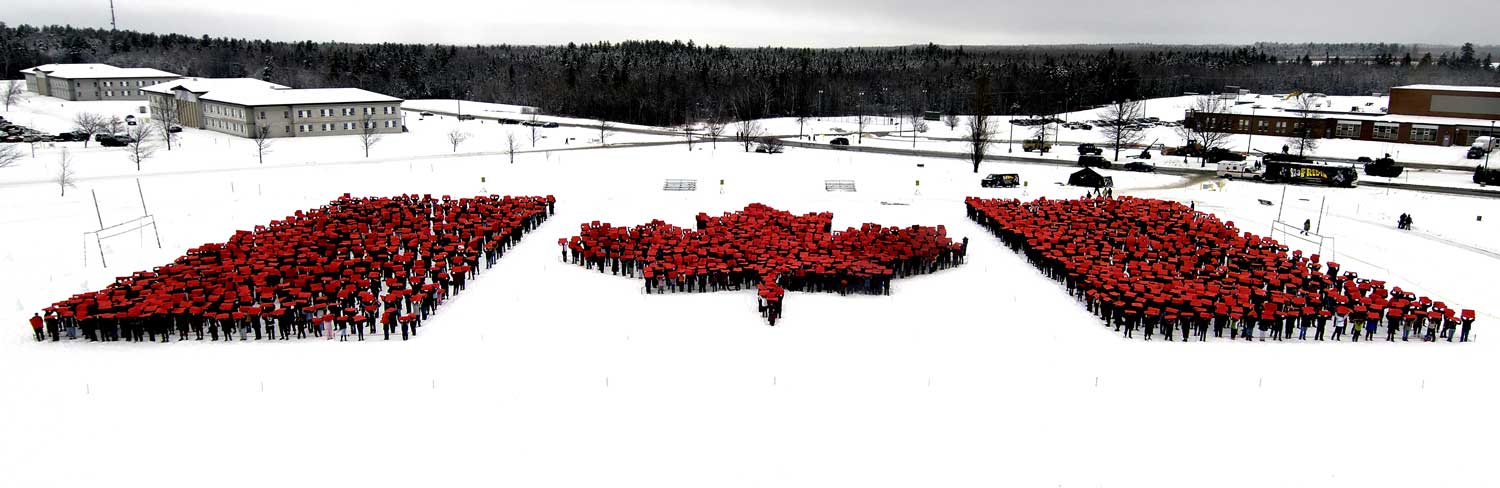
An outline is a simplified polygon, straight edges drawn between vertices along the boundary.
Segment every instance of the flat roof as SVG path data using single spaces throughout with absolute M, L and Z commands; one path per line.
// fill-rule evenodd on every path
M 173 80 L 145 87 L 141 89 L 147 92 L 170 95 L 175 90 L 180 88 L 200 95 L 218 90 L 226 90 L 233 91 L 263 89 L 285 89 L 289 87 L 252 78 L 200 78 L 195 77 Z
M 215 90 L 199 98 L 205 100 L 247 106 L 296 105 L 311 105 L 345 103 L 401 102 L 401 99 L 357 88 L 315 88 L 311 89 L 269 89 Z
M 122 68 L 100 63 L 83 63 L 81 64 L 48 64 L 25 69 L 23 73 L 35 74 L 40 73 L 50 77 L 73 79 L 108 78 L 153 78 L 180 77 L 180 75 L 152 68 Z
M 1312 112 L 1314 118 L 1321 119 L 1440 125 L 1489 126 L 1492 120 L 1485 119 L 1392 114 L 1384 112 L 1388 107 L 1389 97 L 1381 96 L 1319 96 L 1311 98 L 1314 106 Z M 1230 106 L 1226 113 L 1231 115 L 1290 118 L 1302 118 L 1302 113 L 1296 111 L 1295 101 L 1287 99 L 1286 95 L 1249 95 L 1251 103 Z M 1356 107 L 1359 112 L 1352 112 Z
M 1492 93 L 1500 94 L 1500 87 L 1482 86 L 1437 85 L 1433 84 L 1415 84 L 1406 86 L 1394 87 L 1393 89 L 1427 90 L 1438 91 L 1456 91 L 1469 92 Z

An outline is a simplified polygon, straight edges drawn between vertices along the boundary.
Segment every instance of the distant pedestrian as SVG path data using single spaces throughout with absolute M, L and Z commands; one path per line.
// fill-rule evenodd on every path
M 1310 219 L 1305 219 L 1304 223 L 1302 235 L 1307 235 L 1310 233 L 1312 225 Z
M 44 321 L 38 314 L 34 314 L 32 318 L 28 319 L 33 330 L 35 339 L 36 341 L 40 342 L 44 340 Z

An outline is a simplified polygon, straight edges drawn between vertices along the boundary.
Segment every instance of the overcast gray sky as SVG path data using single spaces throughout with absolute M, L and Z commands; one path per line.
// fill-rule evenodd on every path
M 372 0 L 114 0 L 120 28 L 163 33 L 318 41 L 548 44 L 639 39 L 688 40 L 710 45 L 835 47 L 925 43 L 956 44 L 1160 43 L 1341 42 L 1495 43 L 1498 39 L 1493 0 L 1335 0 L 1327 1 L 1287 0 L 1031 0 L 1027 1 L 917 0 Z M 66 24 L 101 27 L 109 26 L 109 0 L 17 0 L 5 8 L 3 21 L 12 24 Z

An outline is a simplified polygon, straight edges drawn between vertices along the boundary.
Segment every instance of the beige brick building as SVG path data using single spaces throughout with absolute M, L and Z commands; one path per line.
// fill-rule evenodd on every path
M 28 91 L 42 95 L 73 101 L 124 100 L 147 100 L 145 87 L 180 78 L 177 74 L 150 68 L 121 68 L 105 64 L 90 63 L 86 64 L 49 64 L 21 70 L 25 78 Z
M 401 99 L 356 88 L 318 88 L 314 89 L 267 89 L 213 90 L 197 97 L 202 113 L 202 129 L 250 138 L 258 128 L 263 128 L 269 137 L 299 137 L 361 134 L 366 126 L 378 133 L 402 133 Z
M 167 119 L 178 125 L 200 129 L 206 128 L 203 106 L 201 97 L 215 91 L 233 92 L 257 90 L 289 89 L 285 86 L 251 78 L 184 78 L 142 88 L 146 93 L 151 115 L 155 119 Z

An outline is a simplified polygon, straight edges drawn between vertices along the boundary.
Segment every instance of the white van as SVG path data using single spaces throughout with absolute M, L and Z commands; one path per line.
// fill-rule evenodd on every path
M 1489 136 L 1478 136 L 1475 140 L 1471 147 L 1480 149 L 1487 152 L 1495 149 L 1497 141 L 1495 137 Z
M 1254 160 L 1252 161 L 1222 161 L 1218 163 L 1217 175 L 1221 178 L 1236 179 L 1247 179 L 1258 180 L 1263 178 L 1264 168 L 1260 160 Z

